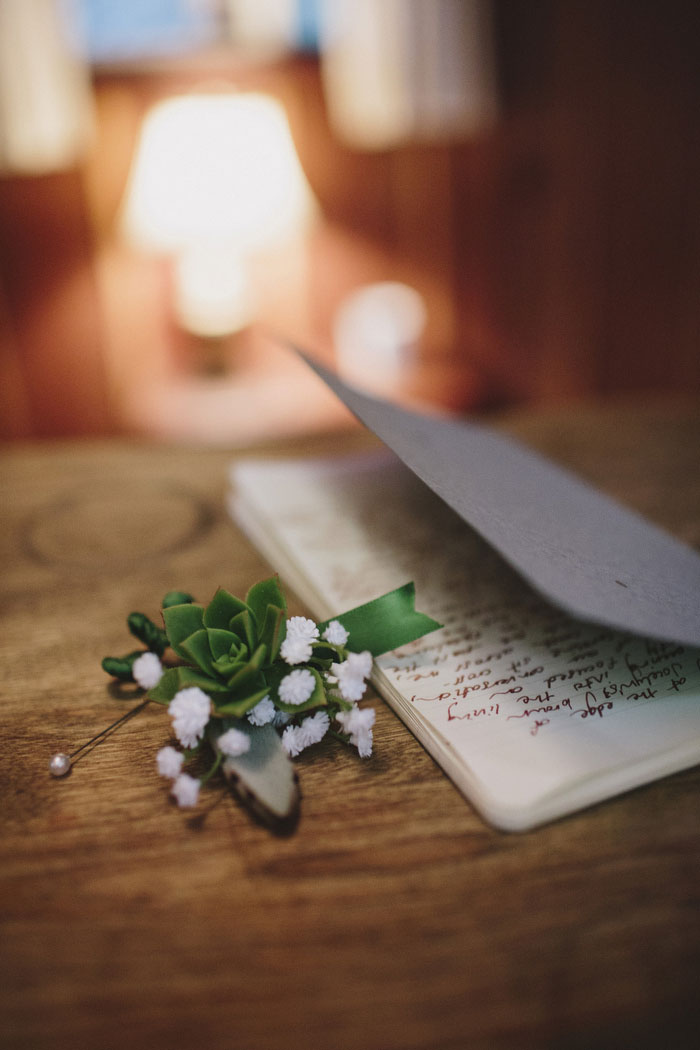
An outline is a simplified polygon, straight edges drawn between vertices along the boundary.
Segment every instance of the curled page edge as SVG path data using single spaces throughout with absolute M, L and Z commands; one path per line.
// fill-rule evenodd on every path
M 370 396 L 350 386 L 297 346 L 296 352 L 363 424 L 385 443 L 402 462 L 503 556 L 533 587 L 556 605 L 579 618 L 638 635 L 700 647 L 700 555 L 635 512 L 623 506 L 539 454 L 481 425 L 454 419 L 428 417 Z

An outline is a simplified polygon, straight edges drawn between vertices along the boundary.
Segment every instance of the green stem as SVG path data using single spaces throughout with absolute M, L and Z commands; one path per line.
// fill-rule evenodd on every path
M 219 751 L 213 764 L 206 774 L 200 780 L 202 786 L 207 783 L 218 770 L 224 758 L 223 752 Z

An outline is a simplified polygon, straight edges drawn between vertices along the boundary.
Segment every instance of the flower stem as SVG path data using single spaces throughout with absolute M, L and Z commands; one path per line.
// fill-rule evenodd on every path
M 220 767 L 224 757 L 223 752 L 219 751 L 214 762 L 206 774 L 200 780 L 202 786 L 207 783 Z

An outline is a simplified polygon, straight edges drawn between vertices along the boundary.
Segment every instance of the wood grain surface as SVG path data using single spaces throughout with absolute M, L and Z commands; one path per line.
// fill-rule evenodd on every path
M 691 1047 L 697 1045 L 700 979 L 700 769 L 682 773 L 531 833 L 510 836 L 487 827 L 393 714 L 378 699 L 375 757 L 365 762 L 335 743 L 323 743 L 297 760 L 304 800 L 297 833 L 280 839 L 255 824 L 224 790 L 208 789 L 196 819 L 172 806 L 153 755 L 169 736 L 163 709 L 149 708 L 79 760 L 64 782 L 50 779 L 46 765 L 52 752 L 75 748 L 124 711 L 131 698 L 111 689 L 98 663 L 103 655 L 129 649 L 124 617 L 133 609 L 156 613 L 163 592 L 178 586 L 206 599 L 220 583 L 239 593 L 269 568 L 227 518 L 223 506 L 229 455 L 224 451 L 170 449 L 123 443 L 77 443 L 16 447 L 2 455 L 2 669 L 0 1043 L 4 1050 L 239 1048 L 247 1050 L 461 1050 L 467 1048 Z M 577 408 L 511 418 L 502 425 L 700 546 L 700 404 Z M 272 449 L 285 454 L 318 453 L 366 441 L 360 434 Z M 305 611 L 291 596 L 292 612 Z

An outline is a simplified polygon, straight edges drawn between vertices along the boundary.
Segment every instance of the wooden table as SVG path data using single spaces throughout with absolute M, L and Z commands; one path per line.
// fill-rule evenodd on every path
M 229 453 L 144 446 L 123 442 L 13 447 L 3 454 L 2 691 L 2 903 L 0 1044 L 5 1050 L 237 1048 L 244 1050 L 459 1050 L 470 1048 L 696 1046 L 700 1019 L 700 769 L 688 771 L 529 834 L 505 835 L 486 826 L 392 713 L 377 699 L 376 754 L 366 763 L 334 743 L 324 743 L 297 760 L 304 795 L 302 821 L 292 837 L 272 837 L 223 792 L 213 791 L 198 821 L 170 804 L 152 758 L 169 734 L 163 709 L 149 708 L 84 758 L 64 782 L 50 779 L 46 766 L 53 751 L 74 749 L 126 709 L 99 667 L 100 656 L 129 648 L 123 619 L 133 608 L 156 613 L 162 593 L 176 586 L 206 599 L 220 582 L 239 593 L 269 569 L 227 518 L 223 505 Z M 510 417 L 503 425 L 623 498 L 692 543 L 700 545 L 700 404 L 583 408 Z M 358 434 L 286 446 L 292 454 L 366 444 Z

